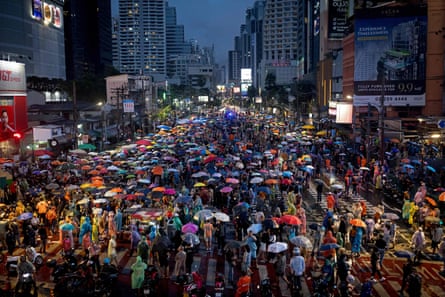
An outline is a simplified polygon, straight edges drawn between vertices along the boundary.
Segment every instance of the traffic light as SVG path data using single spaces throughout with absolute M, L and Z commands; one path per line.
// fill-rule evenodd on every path
M 13 135 L 12 134 L 14 140 L 16 144 L 19 144 L 21 140 L 23 137 L 22 133 L 18 132 L 14 132 Z

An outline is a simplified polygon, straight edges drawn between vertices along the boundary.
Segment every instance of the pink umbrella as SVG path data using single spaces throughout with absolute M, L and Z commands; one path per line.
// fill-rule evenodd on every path
M 167 195 L 174 195 L 176 194 L 176 190 L 172 188 L 167 188 L 166 190 L 165 188 L 164 194 Z
M 239 180 L 235 178 L 227 178 L 226 181 L 228 183 L 234 184 L 238 184 L 239 182 Z
M 220 191 L 222 193 L 228 193 L 232 191 L 233 189 L 232 187 L 226 186 L 227 187 L 223 187 Z
M 198 226 L 192 223 L 188 223 L 184 225 L 183 225 L 181 229 L 182 232 L 185 233 L 196 233 L 198 230 L 199 229 Z

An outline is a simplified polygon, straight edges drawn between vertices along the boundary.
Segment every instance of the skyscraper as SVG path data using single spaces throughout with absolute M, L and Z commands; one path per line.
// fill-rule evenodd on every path
M 153 77 L 155 81 L 161 81 L 166 79 L 166 59 L 167 55 L 166 42 L 166 0 L 119 0 L 118 31 L 118 58 L 121 63 L 117 66 L 122 73 L 149 75 Z
M 65 12 L 65 41 L 66 65 L 67 79 L 72 80 L 77 80 L 89 75 L 104 77 L 112 65 L 111 23 L 111 6 L 110 1 L 92 0 L 65 0 L 64 6 Z

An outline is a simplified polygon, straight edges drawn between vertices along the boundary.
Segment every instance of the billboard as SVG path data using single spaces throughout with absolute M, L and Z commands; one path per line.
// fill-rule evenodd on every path
M 345 33 L 348 29 L 348 18 L 349 0 L 332 0 L 328 2 L 328 39 L 342 39 Z
M 27 92 L 26 91 L 26 83 L 25 68 L 25 64 L 7 61 L 0 61 L 0 90 L 2 95 L 6 95 L 15 96 L 15 95 L 26 96 Z
M 346 103 L 338 102 L 336 106 L 336 121 L 334 122 L 341 124 L 352 124 L 353 120 L 353 105 L 349 103 Z
M 427 12 L 426 7 L 413 6 L 383 7 L 361 10 L 355 10 L 355 42 L 354 75 L 354 92 L 353 101 L 355 106 L 380 105 L 380 99 L 384 97 L 384 106 L 425 106 L 426 49 L 427 27 Z
M 62 21 L 63 13 L 62 8 L 49 1 L 37 0 L 31 0 L 32 3 L 31 8 L 31 14 L 34 19 L 39 21 L 43 21 L 44 24 L 49 25 L 49 24 L 57 28 L 62 28 Z
M 252 84 L 252 69 L 250 68 L 241 68 L 241 87 L 240 85 L 241 91 L 241 96 L 247 96 L 248 94 L 248 89 Z

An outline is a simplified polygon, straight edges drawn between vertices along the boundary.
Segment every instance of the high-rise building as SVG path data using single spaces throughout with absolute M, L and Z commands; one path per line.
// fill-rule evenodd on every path
M 63 1 L 59 0 L 32 1 L 28 0 L 18 0 L 12 1 L 0 0 L 0 7 L 2 7 L 0 14 L 0 59 L 3 60 L 20 62 L 25 64 L 26 74 L 27 77 L 33 76 L 37 77 L 53 79 L 66 79 L 65 58 L 64 23 L 63 6 Z
M 119 26 L 117 39 L 119 43 L 117 47 L 119 63 L 118 68 L 122 73 L 149 75 L 153 77 L 155 81 L 161 81 L 166 79 L 166 60 L 167 56 L 166 37 L 166 0 L 151 0 L 147 1 L 141 0 L 119 0 L 118 9 L 118 24 Z
M 282 85 L 291 84 L 295 78 L 302 77 L 305 73 L 306 53 L 305 51 L 307 47 L 306 43 L 307 39 L 306 33 L 307 27 L 305 14 L 307 10 L 307 0 L 301 0 L 296 1 L 286 0 L 277 0 L 273 1 L 267 0 L 265 3 L 265 7 L 263 25 L 263 49 L 261 67 L 261 82 L 263 85 L 267 74 L 271 73 L 275 76 L 277 84 Z
M 111 18 L 111 2 L 99 0 L 65 0 L 64 6 L 65 14 L 65 41 L 66 67 L 67 79 L 72 80 L 77 80 L 90 75 L 102 77 L 106 76 L 112 65 Z
M 170 78 L 175 77 L 179 77 L 177 71 L 180 66 L 178 63 L 183 59 L 177 58 L 181 55 L 185 53 L 184 29 L 184 25 L 178 25 L 177 22 L 176 11 L 175 7 L 166 6 L 166 40 L 167 68 L 167 76 Z

